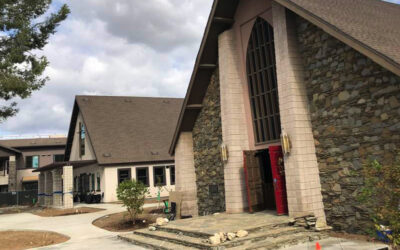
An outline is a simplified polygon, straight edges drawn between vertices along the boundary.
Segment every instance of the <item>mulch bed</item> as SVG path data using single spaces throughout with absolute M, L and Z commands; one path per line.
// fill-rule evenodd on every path
M 10 207 L 0 208 L 0 215 L 5 214 L 14 214 L 18 213 L 31 212 L 36 211 L 41 209 L 41 208 L 29 206 L 22 206 L 18 207 Z
M 70 238 L 64 235 L 53 232 L 39 231 L 0 231 L 0 250 L 16 250 L 34 248 L 46 246 L 56 244 L 62 243 L 70 239 Z
M 109 231 L 116 232 L 127 232 L 147 227 L 151 224 L 155 223 L 156 219 L 159 217 L 163 217 L 163 209 L 146 208 L 142 214 L 138 216 L 138 218 L 135 223 L 130 222 L 130 217 L 128 212 L 124 212 L 107 215 L 94 220 L 92 224 L 98 227 Z
M 96 212 L 106 210 L 104 209 L 97 208 L 83 207 L 78 207 L 80 208 L 62 209 L 50 208 L 46 208 L 32 212 L 33 214 L 44 217 L 45 217 L 66 216 L 71 215 L 83 214 Z

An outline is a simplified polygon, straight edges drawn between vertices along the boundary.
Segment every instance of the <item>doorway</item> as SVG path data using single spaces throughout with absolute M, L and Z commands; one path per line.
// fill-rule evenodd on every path
M 276 210 L 276 205 L 274 191 L 273 178 L 270 158 L 269 151 L 267 148 L 266 150 L 262 150 L 258 151 L 256 155 L 258 159 L 260 168 L 260 173 L 262 189 L 264 204 L 263 208 L 267 210 Z

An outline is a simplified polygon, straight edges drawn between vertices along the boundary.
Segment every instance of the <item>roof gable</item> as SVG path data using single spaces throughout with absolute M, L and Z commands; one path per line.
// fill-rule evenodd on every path
M 78 96 L 77 95 L 71 120 L 66 153 L 66 160 L 69 160 L 76 122 L 79 110 L 81 113 L 98 162 L 100 164 L 132 163 L 141 162 L 146 162 L 169 161 L 174 159 L 168 153 L 168 149 L 182 103 L 182 99 L 172 98 L 127 97 L 99 96 Z

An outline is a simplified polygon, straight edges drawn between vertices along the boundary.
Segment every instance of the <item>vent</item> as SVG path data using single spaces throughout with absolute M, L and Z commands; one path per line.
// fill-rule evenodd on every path
M 103 157 L 111 157 L 111 153 L 103 153 Z
M 123 100 L 127 103 L 132 103 L 132 100 L 130 99 L 125 99 Z
M 151 155 L 159 155 L 159 152 L 151 152 Z
M 170 101 L 168 100 L 163 100 L 163 103 L 166 104 L 170 104 Z

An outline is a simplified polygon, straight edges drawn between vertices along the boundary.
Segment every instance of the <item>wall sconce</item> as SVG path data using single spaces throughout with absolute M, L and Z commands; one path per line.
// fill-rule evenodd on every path
M 290 140 L 288 134 L 283 130 L 282 129 L 281 138 L 281 144 L 282 150 L 284 155 L 286 155 L 290 154 L 291 146 Z
M 224 144 L 226 143 L 222 143 L 220 146 L 221 152 L 221 159 L 225 164 L 228 160 L 228 150 L 226 145 Z

